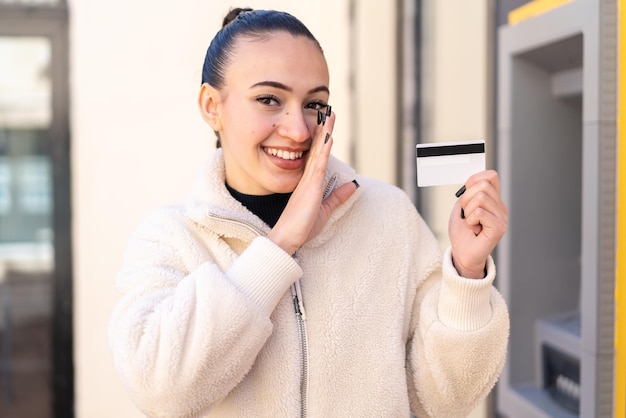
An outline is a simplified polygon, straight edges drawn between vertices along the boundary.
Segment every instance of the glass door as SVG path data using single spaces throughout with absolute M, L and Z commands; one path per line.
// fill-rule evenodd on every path
M 0 417 L 51 417 L 51 371 L 52 301 L 53 297 L 52 274 L 54 268 L 52 214 L 52 175 L 49 142 L 49 133 L 52 116 L 50 67 L 51 45 L 47 37 L 0 37 L 0 139 L 0 333 L 2 340 L 0 355 L 1 372 L 0 391 Z
M 0 0 L 0 418 L 70 418 L 74 416 L 72 322 L 72 292 L 69 134 L 67 9 L 64 0 Z

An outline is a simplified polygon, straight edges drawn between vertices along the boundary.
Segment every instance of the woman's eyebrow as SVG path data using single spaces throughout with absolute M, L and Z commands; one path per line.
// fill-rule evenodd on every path
M 282 83 L 274 81 L 262 81 L 252 85 L 251 88 L 262 86 L 267 86 L 276 88 L 290 92 L 294 91 L 292 88 Z M 329 90 L 327 86 L 322 85 L 312 89 L 308 91 L 308 94 L 320 92 L 324 92 L 329 93 Z
M 329 88 L 327 86 L 323 85 L 310 89 L 308 93 L 311 94 L 311 93 L 324 92 L 330 94 Z

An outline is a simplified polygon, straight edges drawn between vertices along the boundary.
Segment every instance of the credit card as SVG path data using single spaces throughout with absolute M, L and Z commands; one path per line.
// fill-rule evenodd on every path
M 480 171 L 484 171 L 486 166 L 485 155 L 485 140 L 480 140 L 472 141 L 416 144 L 417 178 L 418 187 L 459 184 L 464 184 L 468 177 Z

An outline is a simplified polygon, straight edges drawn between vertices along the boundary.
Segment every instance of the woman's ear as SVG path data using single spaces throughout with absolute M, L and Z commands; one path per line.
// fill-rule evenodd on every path
M 222 128 L 218 105 L 220 101 L 220 94 L 218 90 L 206 83 L 203 83 L 199 92 L 198 103 L 201 114 L 203 118 L 211 127 L 215 132 L 219 132 Z

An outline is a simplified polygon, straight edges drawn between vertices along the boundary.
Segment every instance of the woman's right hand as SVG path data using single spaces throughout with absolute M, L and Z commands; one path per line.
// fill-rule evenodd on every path
M 357 186 L 353 183 L 347 183 L 333 191 L 326 199 L 322 200 L 325 185 L 324 180 L 327 165 L 333 142 L 332 133 L 336 115 L 332 112 L 326 119 L 326 123 L 316 128 L 308 158 L 301 178 L 281 216 L 267 237 L 278 245 L 291 255 L 306 241 L 319 233 L 326 223 L 334 210 L 352 196 Z

